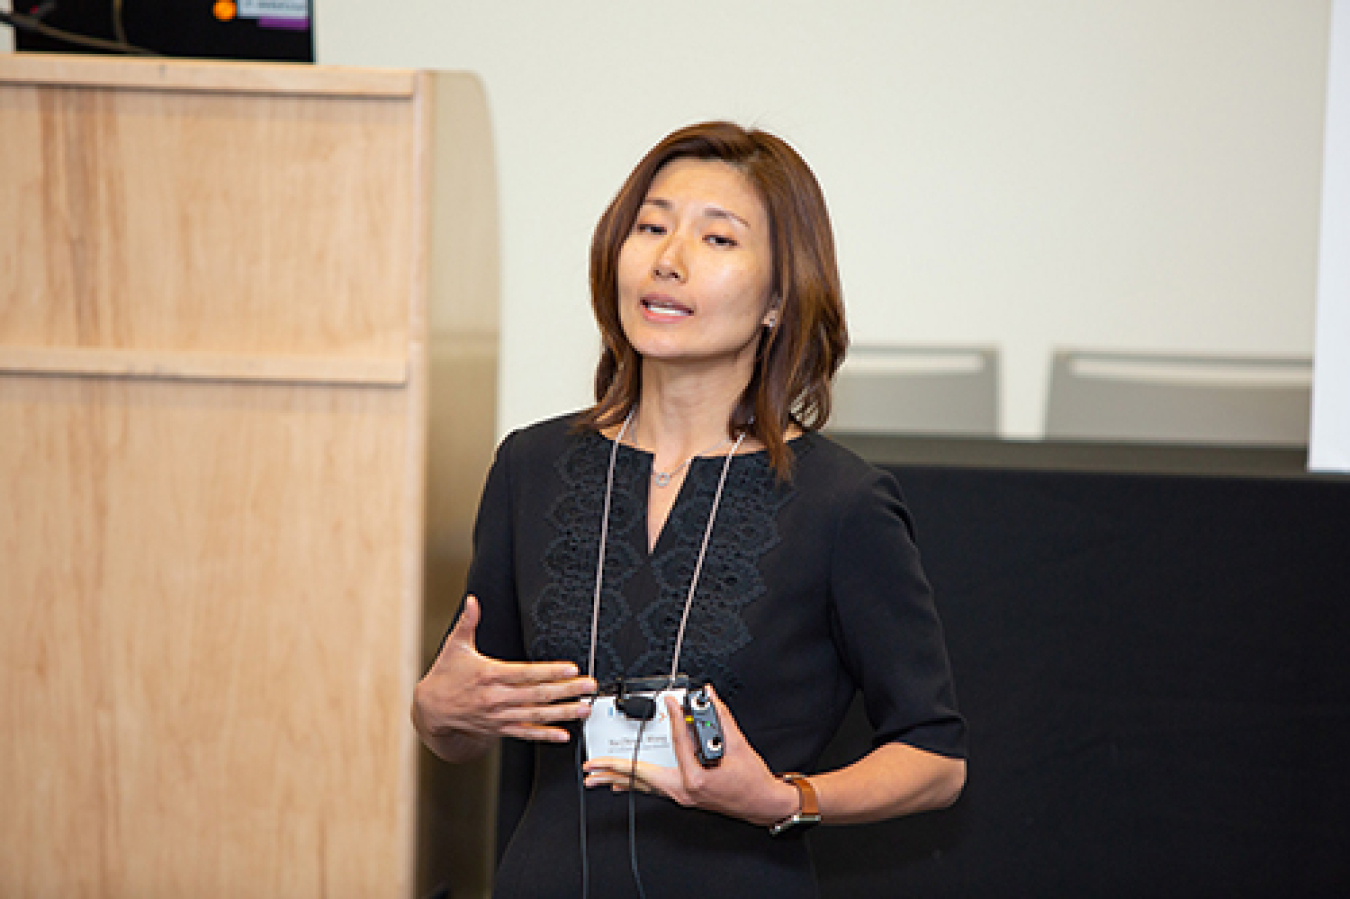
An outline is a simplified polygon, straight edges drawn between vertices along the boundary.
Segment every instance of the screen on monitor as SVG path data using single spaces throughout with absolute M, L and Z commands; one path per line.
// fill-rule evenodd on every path
M 98 0 L 14 0 L 15 49 L 36 52 L 115 53 L 119 44 L 165 56 L 226 59 L 314 62 L 311 0 Z

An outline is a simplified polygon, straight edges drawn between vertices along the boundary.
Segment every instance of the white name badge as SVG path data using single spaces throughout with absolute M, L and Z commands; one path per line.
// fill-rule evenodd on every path
M 617 708 L 615 695 L 598 696 L 593 700 L 591 712 L 584 725 L 585 746 L 587 758 L 614 757 L 631 760 L 641 732 L 641 745 L 638 751 L 638 760 L 669 768 L 679 767 L 673 746 L 670 714 L 665 703 L 665 696 L 672 696 L 682 705 L 686 689 L 673 688 L 658 694 L 642 694 L 653 696 L 656 703 L 656 716 L 645 722 L 630 718 Z

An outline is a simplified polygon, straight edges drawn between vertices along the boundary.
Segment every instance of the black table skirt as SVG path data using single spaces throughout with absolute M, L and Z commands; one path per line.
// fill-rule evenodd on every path
M 1350 895 L 1350 483 L 1325 479 L 1222 477 L 893 466 L 918 521 L 919 542 L 947 629 L 962 710 L 971 721 L 972 756 L 966 793 L 953 809 L 880 825 L 820 830 L 812 836 L 826 896 L 1245 897 Z M 854 715 L 830 750 L 833 764 L 867 750 L 866 722 Z

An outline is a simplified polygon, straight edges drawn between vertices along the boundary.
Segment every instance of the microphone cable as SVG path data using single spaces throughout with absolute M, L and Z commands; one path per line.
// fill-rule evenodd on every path
M 579 732 L 575 742 L 575 764 L 578 792 L 580 821 L 579 822 L 579 838 L 581 861 L 582 889 L 581 895 L 582 899 L 589 899 L 589 863 L 587 845 L 586 789 L 584 784 L 583 771 L 583 751 L 584 735 Z
M 640 722 L 631 760 L 628 795 L 628 822 L 630 866 L 640 899 L 646 899 L 637 856 L 635 818 L 636 767 L 644 734 L 649 718 L 643 718 Z M 575 762 L 577 777 L 579 808 L 579 844 L 581 861 L 582 899 L 589 899 L 590 874 L 587 841 L 586 791 L 583 773 L 583 752 L 584 734 L 578 734 L 575 750 Z M 658 692 L 658 702 L 662 693 Z
M 691 578 L 676 637 L 670 672 L 665 687 L 658 690 L 656 694 L 658 702 L 676 680 L 685 633 L 731 465 L 748 432 L 743 429 L 724 459 Z M 619 447 L 637 412 L 636 406 L 629 412 L 612 443 L 610 451 L 601 521 L 592 609 L 587 673 L 594 678 L 595 672 L 604 569 L 615 471 Z M 636 846 L 635 801 L 636 766 L 646 725 L 652 714 L 642 717 L 634 747 L 629 775 L 628 803 L 630 863 L 640 899 L 646 899 L 639 871 Z M 581 797 L 580 845 L 582 856 L 583 899 L 589 899 L 589 869 L 586 845 L 585 791 L 579 744 L 577 756 L 577 776 Z M 582 732 L 578 744 L 585 738 Z M 678 724 L 671 722 L 672 729 Z
M 645 729 L 650 718 L 643 718 L 640 723 L 634 747 L 629 775 L 628 802 L 628 819 L 630 864 L 639 899 L 647 899 L 640 874 L 637 853 L 635 819 L 636 768 Z M 657 700 L 659 703 L 662 693 L 658 692 Z

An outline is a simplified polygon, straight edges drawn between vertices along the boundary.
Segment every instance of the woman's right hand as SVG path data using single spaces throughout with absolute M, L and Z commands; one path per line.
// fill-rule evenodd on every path
M 570 662 L 504 662 L 481 654 L 476 647 L 476 632 L 482 611 L 476 598 L 470 594 L 459 619 L 430 670 L 419 683 L 414 692 L 413 721 L 428 748 L 448 761 L 464 761 L 482 754 L 500 735 L 533 741 L 566 742 L 571 738 L 561 723 L 586 718 L 591 705 L 581 698 L 596 693 L 596 683 L 592 678 L 580 676 L 576 665 Z

